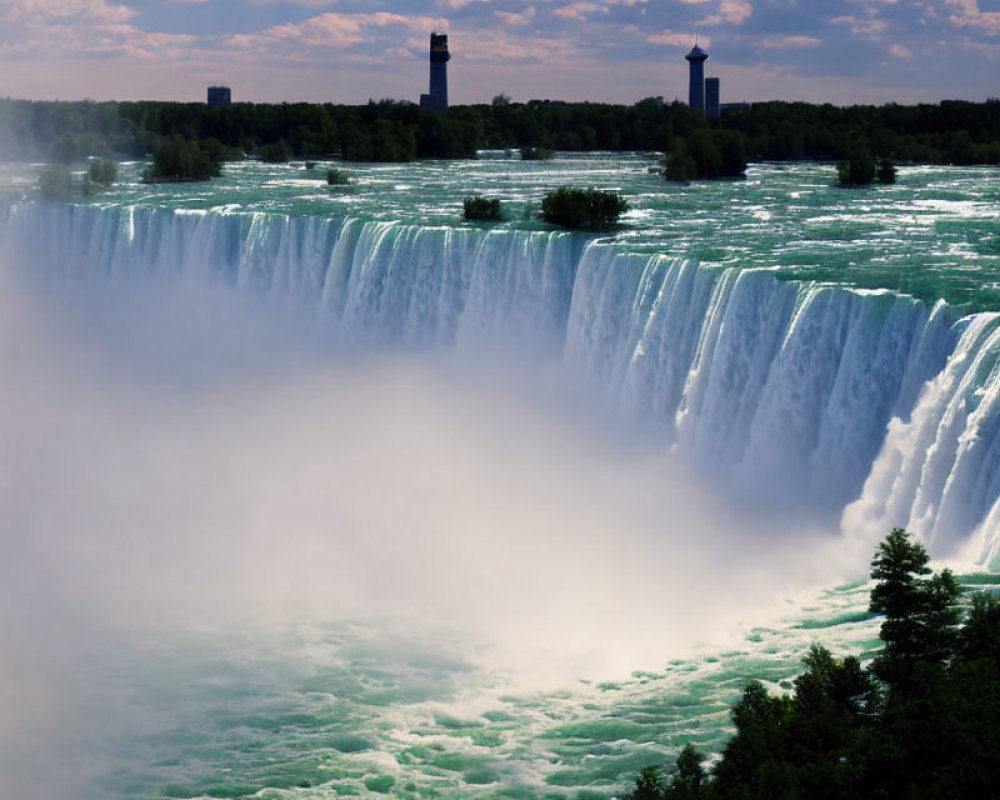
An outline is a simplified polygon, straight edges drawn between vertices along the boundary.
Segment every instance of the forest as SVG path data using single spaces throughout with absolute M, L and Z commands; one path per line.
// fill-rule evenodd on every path
M 896 163 L 1000 164 L 1000 98 L 984 102 L 946 101 L 937 104 L 840 107 L 793 102 L 769 102 L 724 112 L 720 120 L 708 120 L 682 103 L 649 97 L 630 106 L 536 100 L 517 104 L 500 94 L 489 104 L 454 106 L 445 113 L 423 110 L 411 102 L 385 99 L 358 106 L 301 103 L 275 104 L 238 103 L 223 107 L 171 102 L 71 102 L 0 99 L 0 160 L 80 163 L 89 157 L 144 158 L 178 137 L 196 145 L 216 162 L 252 156 L 271 160 L 336 158 L 348 161 L 406 161 L 431 158 L 472 158 L 478 149 L 532 148 L 572 151 L 686 151 L 693 154 L 717 147 L 719 160 L 843 160 L 859 150 Z
M 836 800 L 852 798 L 947 799 L 1000 797 L 1000 595 L 985 590 L 966 595 L 949 569 L 933 574 L 924 547 L 898 527 L 880 544 L 871 563 L 870 613 L 881 617 L 881 649 L 866 666 L 855 655 L 837 659 L 821 643 L 812 645 L 791 693 L 771 694 L 760 681 L 749 682 L 730 712 L 736 731 L 710 770 L 704 767 L 704 756 L 688 744 L 666 774 L 655 763 L 642 771 L 624 800 Z

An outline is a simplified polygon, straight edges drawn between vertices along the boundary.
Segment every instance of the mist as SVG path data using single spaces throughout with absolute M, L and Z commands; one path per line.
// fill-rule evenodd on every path
M 466 637 L 488 666 L 505 670 L 525 685 L 616 675 L 661 665 L 704 644 L 722 645 L 787 610 L 794 595 L 854 572 L 862 561 L 840 552 L 832 532 L 775 514 L 757 517 L 735 507 L 640 434 L 605 425 L 561 366 L 522 354 L 478 360 L 468 355 L 332 350 L 306 325 L 230 293 L 196 285 L 102 290 L 47 288 L 0 269 L 0 497 L 4 559 L 0 569 L 0 700 L 7 711 L 0 726 L 0 765 L 14 765 L 82 722 L 73 719 L 96 676 L 113 666 L 95 661 L 90 643 L 110 633 L 127 643 L 131 631 L 163 637 L 244 625 L 264 631 L 312 621 L 360 618 L 400 621 L 413 630 L 447 630 Z M 4 794 L 36 783 L 13 779 Z

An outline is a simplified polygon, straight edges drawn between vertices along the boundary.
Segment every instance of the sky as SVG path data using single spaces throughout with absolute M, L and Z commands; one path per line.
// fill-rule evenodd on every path
M 0 96 L 34 99 L 142 99 L 203 101 L 208 84 L 230 85 L 234 101 L 363 103 L 383 98 L 416 100 L 427 88 L 427 50 L 430 31 L 446 32 L 450 38 L 449 90 L 452 104 L 487 102 L 500 93 L 520 102 L 532 99 L 632 103 L 646 97 L 687 98 L 687 64 L 682 58 L 696 40 L 711 53 L 705 74 L 721 79 L 722 101 L 801 100 L 836 104 L 939 101 L 943 99 L 983 100 L 1000 94 L 1000 0 L 384 0 L 57 0 L 0 0 Z

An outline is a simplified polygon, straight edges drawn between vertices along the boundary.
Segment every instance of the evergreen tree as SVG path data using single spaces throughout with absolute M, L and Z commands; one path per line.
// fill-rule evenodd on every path
M 623 800 L 665 800 L 665 787 L 659 766 L 647 766 L 641 770 L 635 784 L 635 789 L 630 793 L 624 796 Z
M 928 566 L 929 557 L 922 545 L 903 529 L 895 527 L 880 545 L 871 564 L 871 577 L 878 582 L 871 592 L 869 610 L 884 617 L 879 636 L 886 645 L 873 664 L 874 675 L 893 688 L 904 692 L 912 688 L 912 674 L 915 665 L 920 662 L 940 665 L 946 662 L 955 651 L 959 613 L 956 603 L 961 590 L 949 569 L 926 579 L 931 572 Z
M 663 795 L 666 800 L 696 800 L 703 796 L 702 788 L 706 781 L 706 773 L 702 765 L 702 757 L 691 744 L 686 744 L 678 756 L 674 767 L 671 771 L 669 783 Z

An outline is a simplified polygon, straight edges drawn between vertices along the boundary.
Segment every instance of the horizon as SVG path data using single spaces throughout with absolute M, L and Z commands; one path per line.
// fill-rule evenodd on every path
M 792 0 L 593 0 L 572 2 L 545 0 L 390 0 L 374 8 L 360 0 L 132 0 L 121 4 L 103 0 L 0 0 L 0 63 L 5 67 L 0 96 L 26 100 L 203 102 L 208 85 L 229 85 L 235 102 L 357 105 L 383 98 L 417 101 L 426 88 L 429 32 L 447 32 L 453 58 L 448 71 L 452 105 L 482 105 L 501 93 L 520 103 L 533 99 L 630 105 L 649 97 L 685 101 L 688 69 L 683 57 L 696 40 L 710 54 L 705 74 L 721 80 L 722 102 L 803 102 L 841 106 L 934 103 L 952 99 L 981 102 L 996 94 L 994 77 L 1000 50 L 1000 3 L 984 0 L 925 0 L 904 6 L 894 0 L 833 0 L 805 9 Z
M 878 108 L 887 106 L 914 107 L 921 105 L 938 106 L 948 103 L 967 103 L 978 105 L 1000 101 L 1000 91 L 997 95 L 976 100 L 953 97 L 948 97 L 938 100 L 903 103 L 892 100 L 883 102 L 838 104 L 824 101 L 793 100 L 773 98 L 765 100 L 731 101 L 735 104 L 746 103 L 749 107 L 776 103 L 793 104 L 801 103 L 814 106 L 831 105 L 836 108 L 867 107 Z M 155 103 L 187 105 L 206 105 L 205 100 L 164 100 L 146 97 L 135 99 L 112 98 L 99 100 L 91 97 L 42 99 L 8 96 L 0 96 L 0 102 L 59 103 L 75 104 L 79 103 L 112 104 L 135 103 Z M 630 107 L 647 100 L 658 100 L 667 105 L 675 103 L 687 106 L 687 102 L 681 98 L 668 99 L 662 96 L 650 96 L 631 102 L 597 101 L 588 99 L 532 98 L 521 100 L 506 98 L 511 105 L 552 104 L 571 106 L 576 105 L 592 105 Z M 419 107 L 418 102 L 409 98 L 372 98 L 359 102 L 343 102 L 296 100 L 259 101 L 234 99 L 228 106 L 236 106 L 241 104 L 256 105 L 331 105 L 337 107 L 362 107 L 374 103 L 404 103 Z M 492 99 L 467 103 L 450 103 L 449 108 L 492 106 Z M 723 111 L 728 103 L 723 102 Z

